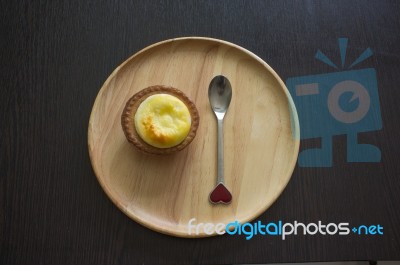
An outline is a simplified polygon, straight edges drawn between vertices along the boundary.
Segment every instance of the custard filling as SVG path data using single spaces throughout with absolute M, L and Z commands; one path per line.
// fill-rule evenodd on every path
M 143 141 L 155 147 L 162 148 L 169 148 L 180 144 L 187 136 L 190 130 L 191 124 L 191 115 L 186 105 L 181 100 L 174 96 L 167 94 L 156 94 L 147 98 L 141 103 L 136 112 L 134 118 L 136 130 Z

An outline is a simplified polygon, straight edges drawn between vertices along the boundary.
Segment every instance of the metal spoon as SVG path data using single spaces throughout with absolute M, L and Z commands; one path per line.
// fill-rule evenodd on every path
M 208 93 L 210 103 L 213 110 L 217 119 L 218 133 L 217 142 L 218 140 L 217 151 L 218 158 L 217 163 L 218 172 L 217 179 L 217 184 L 213 191 L 210 194 L 209 199 L 211 203 L 221 203 L 228 204 L 232 201 L 232 196 L 228 189 L 224 186 L 224 154 L 223 150 L 224 146 L 223 141 L 223 120 L 226 113 L 230 104 L 232 96 L 232 90 L 231 85 L 229 81 L 225 76 L 220 75 L 214 77 L 211 82 L 209 86 Z

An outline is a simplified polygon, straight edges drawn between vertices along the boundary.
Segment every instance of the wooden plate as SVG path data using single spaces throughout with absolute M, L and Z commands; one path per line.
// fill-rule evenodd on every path
M 196 237 L 207 236 L 209 232 L 200 227 L 198 235 L 193 229 L 189 234 L 188 222 L 191 218 L 197 218 L 192 224 L 211 223 L 247 222 L 262 214 L 277 198 L 286 186 L 292 174 L 297 158 L 299 147 L 299 127 L 297 113 L 287 88 L 271 67 L 254 54 L 234 44 L 219 40 L 206 38 L 191 37 L 168 40 L 149 46 L 128 59 L 114 70 L 102 87 L 95 101 L 89 122 L 88 139 L 90 157 L 96 175 L 103 189 L 115 204 L 132 219 L 153 230 L 172 235 L 186 237 Z M 168 156 L 155 156 L 142 154 L 126 140 L 120 122 L 120 117 L 126 102 L 133 94 L 146 87 L 159 84 L 176 87 L 184 92 L 197 106 L 200 116 L 200 124 L 194 141 L 184 150 L 176 154 Z M 208 97 L 208 87 L 213 76 L 224 74 L 231 82 L 233 93 L 231 104 L 224 121 L 225 145 L 225 176 L 226 186 L 232 191 L 233 199 L 231 205 L 213 205 L 209 203 L 208 196 L 216 184 L 216 139 L 217 135 L 216 120 L 210 108 Z

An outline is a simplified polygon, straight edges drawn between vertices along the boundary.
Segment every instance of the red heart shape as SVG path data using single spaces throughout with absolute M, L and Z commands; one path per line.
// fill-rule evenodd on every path
M 215 203 L 221 203 L 228 204 L 231 202 L 232 198 L 232 196 L 228 189 L 225 187 L 223 183 L 219 183 L 210 194 L 209 198 L 210 202 Z

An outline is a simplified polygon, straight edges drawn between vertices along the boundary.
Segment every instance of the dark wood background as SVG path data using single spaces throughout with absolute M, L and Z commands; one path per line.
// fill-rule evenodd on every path
M 0 54 L 1 61 L 0 96 L 0 264 L 112 264 L 199 263 L 204 264 L 352 260 L 400 260 L 400 142 L 399 138 L 400 86 L 400 1 L 184 1 L 38 1 L 1 1 L 0 12 L 1 21 Z M 330 168 L 296 168 L 290 183 L 273 206 L 257 219 L 262 221 L 345 222 L 352 224 L 381 224 L 384 228 L 384 236 L 302 236 L 290 237 L 283 241 L 279 237 L 258 236 L 247 242 L 243 236 L 224 236 L 201 239 L 188 239 L 176 238 L 154 232 L 132 221 L 114 206 L 100 187 L 92 170 L 88 155 L 87 140 L 88 120 L 96 95 L 109 74 L 125 59 L 146 46 L 159 41 L 182 36 L 201 36 L 218 38 L 238 44 L 260 56 L 280 74 L 283 80 L 293 76 L 333 72 L 331 68 L 314 59 L 316 49 L 321 49 L 332 59 L 339 60 L 337 40 L 340 36 L 349 38 L 348 58 L 354 59 L 369 46 L 374 52 L 374 56 L 354 68 L 376 68 L 383 124 L 382 131 L 361 134 L 361 141 L 377 145 L 382 150 L 382 161 L 378 163 L 346 163 L 346 136 L 334 136 L 334 166 Z M 302 141 L 303 148 L 308 142 Z

